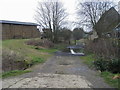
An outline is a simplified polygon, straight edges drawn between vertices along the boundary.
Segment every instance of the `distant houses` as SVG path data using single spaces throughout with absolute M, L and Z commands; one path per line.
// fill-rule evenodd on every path
M 25 22 L 12 21 L 0 20 L 0 24 L 2 24 L 2 38 L 3 40 L 8 39 L 15 39 L 22 38 L 20 39 L 31 38 L 35 38 L 40 37 L 40 33 L 38 29 L 37 28 L 38 24 L 33 23 Z

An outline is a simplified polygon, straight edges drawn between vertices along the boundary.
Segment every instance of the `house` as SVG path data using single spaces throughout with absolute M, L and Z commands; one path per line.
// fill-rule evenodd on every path
M 2 31 L 1 29 L 2 33 L 2 38 L 3 40 L 8 39 L 15 39 L 22 38 L 20 39 L 29 38 L 35 38 L 40 37 L 40 33 L 38 29 L 37 28 L 38 24 L 34 23 L 26 22 L 10 21 L 4 20 L 0 20 L 0 23 L 2 27 Z
M 114 9 L 116 8 L 111 7 L 113 8 L 111 8 L 103 14 L 99 20 L 94 27 L 95 31 L 96 31 L 98 36 L 101 37 L 107 36 L 106 35 L 107 33 L 113 31 L 113 30 L 120 22 L 120 14 Z

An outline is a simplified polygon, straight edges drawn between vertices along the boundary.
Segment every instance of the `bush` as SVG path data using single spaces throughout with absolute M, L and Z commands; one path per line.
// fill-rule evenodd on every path
M 40 46 L 48 48 L 54 47 L 54 44 L 50 41 L 46 39 L 41 40 L 41 39 L 36 40 L 34 39 L 26 41 L 27 46 L 28 45 L 32 45 L 40 47 L 38 46 Z
M 118 52 L 118 47 L 116 41 L 117 43 L 117 40 L 107 39 L 99 39 L 96 41 L 90 41 L 86 44 L 85 51 L 92 53 L 93 53 L 97 56 L 106 58 L 110 58 L 111 59 L 117 57 L 116 55 L 118 54 L 117 50 Z
M 28 45 L 41 46 L 42 44 L 41 40 L 38 40 L 33 39 L 26 41 L 27 46 Z
M 96 57 L 96 61 L 94 61 L 94 65 L 97 69 L 102 71 L 106 71 L 106 70 L 111 72 L 116 73 L 120 72 L 119 68 L 120 60 L 120 59 L 118 59 L 119 56 L 118 51 L 119 53 L 119 49 L 118 47 L 119 43 L 117 39 L 109 38 L 100 38 L 95 41 L 90 41 L 86 44 L 85 51 L 88 53 L 93 53 Z
M 109 63 L 108 65 L 109 62 L 108 61 L 103 59 L 104 58 L 101 58 L 97 59 L 95 62 L 94 60 L 94 65 L 96 69 L 102 71 L 106 71 L 108 68 Z
M 114 59 L 110 60 L 109 65 L 109 66 L 108 70 L 114 73 L 120 73 L 120 59 L 116 58 L 118 59 Z
M 109 71 L 113 73 L 120 73 L 120 68 L 119 70 L 120 66 L 120 59 L 119 59 L 105 60 L 104 58 L 100 58 L 95 61 L 94 62 L 94 66 L 95 66 L 97 70 L 104 71 Z

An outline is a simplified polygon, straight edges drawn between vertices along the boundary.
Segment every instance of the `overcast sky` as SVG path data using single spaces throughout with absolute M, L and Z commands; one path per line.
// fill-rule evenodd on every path
M 36 22 L 34 19 L 35 12 L 38 2 L 38 1 L 42 1 L 44 0 L 0 0 L 0 20 L 9 20 L 16 21 L 31 22 Z M 72 22 L 75 21 L 75 15 L 76 11 L 75 11 L 77 3 L 79 2 L 77 1 L 84 1 L 82 0 L 59 0 L 63 2 L 64 6 L 67 10 L 68 14 L 69 12 L 69 16 L 68 20 Z M 117 2 L 120 0 L 113 0 Z
M 31 22 L 35 22 L 34 18 L 35 12 L 38 2 L 39 1 L 44 1 L 42 0 L 0 0 L 0 14 L 1 12 L 0 20 L 11 20 L 16 21 Z M 68 10 L 67 11 L 70 15 L 69 14 L 69 19 L 70 21 L 74 21 L 75 17 L 74 16 L 76 6 L 75 8 L 75 6 L 76 0 L 68 0 L 70 1 L 66 0 L 59 0 L 62 1 L 64 3 L 64 7 Z

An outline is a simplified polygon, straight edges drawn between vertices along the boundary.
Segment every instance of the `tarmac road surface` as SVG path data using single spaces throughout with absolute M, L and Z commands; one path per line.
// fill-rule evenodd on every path
M 2 87 L 5 88 L 111 88 L 110 86 L 106 84 L 102 78 L 100 77 L 98 72 L 90 69 L 84 63 L 83 65 L 83 60 L 80 60 L 80 56 L 75 56 L 60 54 L 56 54 L 48 60 L 42 65 L 40 64 L 33 67 L 30 69 L 34 72 L 27 73 L 19 76 L 3 79 Z

